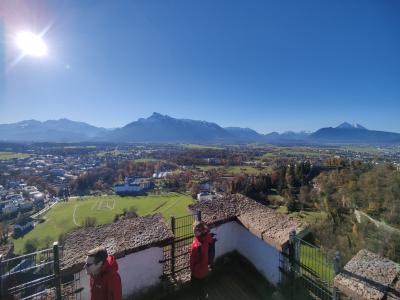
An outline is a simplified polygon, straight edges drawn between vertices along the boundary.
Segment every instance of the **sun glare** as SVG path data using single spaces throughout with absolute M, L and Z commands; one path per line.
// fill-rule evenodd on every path
M 39 56 L 37 57 L 45 56 L 47 53 L 47 47 L 41 36 L 40 36 L 28 31 L 24 31 L 17 34 L 16 41 L 17 47 L 22 51 L 24 55 Z

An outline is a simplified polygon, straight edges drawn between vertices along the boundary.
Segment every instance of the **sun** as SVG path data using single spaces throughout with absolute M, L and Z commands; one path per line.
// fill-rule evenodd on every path
M 47 46 L 40 35 L 37 35 L 29 31 L 22 31 L 17 34 L 16 39 L 16 43 L 17 47 L 21 50 L 23 55 L 27 55 L 40 57 L 48 55 L 47 54 Z

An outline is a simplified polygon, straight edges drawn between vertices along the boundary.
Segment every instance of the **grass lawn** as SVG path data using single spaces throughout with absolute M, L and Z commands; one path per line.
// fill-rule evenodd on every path
M 312 157 L 327 156 L 331 156 L 331 154 L 329 154 L 323 151 L 320 151 L 320 149 L 308 148 L 277 148 L 264 154 L 261 158 L 270 158 L 286 156 L 299 156 Z
M 284 214 L 288 214 L 288 210 L 286 206 L 282 205 L 284 206 L 280 206 L 275 210 L 278 212 Z
M 294 212 L 289 214 L 289 216 L 291 216 L 299 218 L 303 220 L 308 224 L 314 224 L 318 223 L 318 222 L 326 219 L 327 217 L 327 213 L 322 211 L 301 211 L 299 212 Z
M 263 167 L 262 169 L 258 169 L 252 166 L 228 166 L 230 167 L 218 166 L 208 165 L 206 166 L 197 166 L 200 170 L 207 171 L 208 171 L 212 169 L 224 170 L 225 173 L 242 174 L 240 173 L 253 174 L 264 173 L 268 173 L 272 172 L 272 168 L 270 167 Z
M 306 244 L 302 243 L 300 249 L 300 259 L 301 263 L 310 269 L 315 273 L 319 275 L 319 278 L 323 281 L 327 282 L 331 286 L 332 286 L 335 275 L 333 267 L 333 262 L 320 250 L 322 249 L 312 247 Z M 309 272 L 303 269 L 302 272 L 306 274 Z
M 197 166 L 195 167 L 203 171 L 208 171 L 213 169 L 217 169 L 217 170 L 225 168 L 223 166 L 215 165 L 200 165 L 202 166 Z
M 380 154 L 384 151 L 376 147 L 371 146 L 355 145 L 349 145 L 347 146 L 343 146 L 341 147 L 342 149 L 354 152 L 364 153 L 373 154 Z
M 205 149 L 218 150 L 222 150 L 225 148 L 221 147 L 207 145 L 195 144 L 183 144 L 181 145 L 185 148 L 192 149 Z
M 137 213 L 141 216 L 158 212 L 162 213 L 167 221 L 172 214 L 177 217 L 186 215 L 189 213 L 187 206 L 192 203 L 192 197 L 176 193 L 166 193 L 159 195 L 153 195 L 133 197 L 106 196 L 85 197 L 81 199 L 71 199 L 67 202 L 62 202 L 58 203 L 43 216 L 46 220 L 43 224 L 38 224 L 33 230 L 20 239 L 13 240 L 16 253 L 22 253 L 25 242 L 29 239 L 38 239 L 39 248 L 46 248 L 46 237 L 48 236 L 47 240 L 52 242 L 57 240 L 60 234 L 68 232 L 77 227 L 88 217 L 95 217 L 98 224 L 104 224 L 113 222 L 114 216 L 123 212 L 124 208 L 136 207 Z
M 91 145 L 87 146 L 65 146 L 64 149 L 96 149 L 96 146 L 94 145 Z
M 112 151 L 100 151 L 96 153 L 96 156 L 100 157 L 104 157 L 107 154 L 111 154 L 111 155 L 116 157 L 117 156 L 121 155 L 122 153 L 122 152 L 118 150 L 114 150 Z
M 269 172 L 268 168 L 257 169 L 257 168 L 250 166 L 229 166 L 226 171 L 229 173 L 238 174 L 242 173 L 251 174 L 255 174 Z
M 23 153 L 9 152 L 0 152 L 0 160 L 8 160 L 16 158 L 21 159 L 25 158 L 30 157 L 30 154 Z
M 135 162 L 164 162 L 164 160 L 157 159 L 153 158 L 142 158 L 140 159 L 135 159 Z

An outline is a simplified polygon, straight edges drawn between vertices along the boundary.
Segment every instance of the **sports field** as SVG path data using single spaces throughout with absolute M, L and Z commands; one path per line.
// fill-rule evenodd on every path
M 137 210 L 137 214 L 141 216 L 158 212 L 163 214 L 164 218 L 168 219 L 172 215 L 177 217 L 189 214 L 187 206 L 192 203 L 192 197 L 176 193 L 165 193 L 160 195 L 153 195 L 133 197 L 107 196 L 85 197 L 81 199 L 71 199 L 67 202 L 61 202 L 52 207 L 46 214 L 42 216 L 46 222 L 37 225 L 33 230 L 21 238 L 14 240 L 15 252 L 22 253 L 25 242 L 30 239 L 37 239 L 39 248 L 46 247 L 46 242 L 57 240 L 61 233 L 65 233 L 81 225 L 87 217 L 95 217 L 97 224 L 104 224 L 113 222 L 114 216 L 122 213 L 124 209 L 128 209 L 134 206 Z
M 30 157 L 30 155 L 25 153 L 7 152 L 0 152 L 0 160 L 8 160 L 16 158 L 20 159 Z

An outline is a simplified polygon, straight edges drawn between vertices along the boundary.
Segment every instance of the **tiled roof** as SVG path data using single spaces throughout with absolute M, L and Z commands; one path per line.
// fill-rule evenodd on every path
M 346 265 L 343 271 L 335 277 L 335 286 L 345 294 L 355 299 L 363 299 L 367 300 L 372 299 L 376 300 L 385 299 L 400 299 L 400 286 L 399 282 L 400 270 L 400 265 L 388 259 L 384 258 L 379 255 L 364 249 L 358 252 Z
M 289 232 L 295 229 L 297 233 L 303 230 L 307 227 L 300 219 L 287 216 L 265 206 L 249 198 L 239 194 L 216 198 L 211 200 L 203 201 L 190 206 L 191 211 L 196 211 L 200 210 L 202 214 L 202 219 L 209 225 L 214 225 L 232 220 L 238 221 L 258 237 L 266 242 L 280 251 L 285 247 L 289 239 Z
M 238 216 L 238 220 L 255 235 L 265 241 L 272 246 L 281 251 L 285 248 L 289 240 L 289 233 L 294 230 L 298 233 L 307 227 L 297 218 L 290 217 L 284 214 L 275 211 L 266 207 L 262 207 L 242 214 Z
M 65 240 L 63 248 L 63 264 L 62 268 L 64 273 L 72 273 L 82 269 L 87 252 L 95 247 L 102 246 L 106 248 L 109 254 L 119 258 L 131 253 L 155 246 L 162 246 L 173 240 L 173 234 L 160 214 L 121 220 L 115 223 L 86 228 L 81 228 L 67 234 Z

